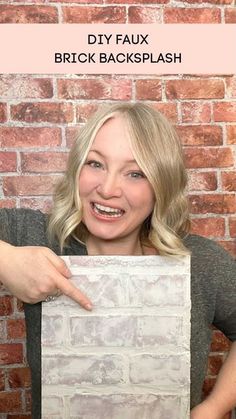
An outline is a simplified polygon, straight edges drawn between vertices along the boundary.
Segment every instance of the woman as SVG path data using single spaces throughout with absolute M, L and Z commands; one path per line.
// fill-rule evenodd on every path
M 0 278 L 13 294 L 30 304 L 25 304 L 28 358 L 32 373 L 33 419 L 41 418 L 40 396 L 41 384 L 41 354 L 40 350 L 41 316 L 41 301 L 52 298 L 60 293 L 64 293 L 77 301 L 86 309 L 92 309 L 91 303 L 87 297 L 69 283 L 70 273 L 57 255 L 86 255 L 146 255 L 155 254 L 179 256 L 191 253 L 191 297 L 192 301 L 191 322 L 191 393 L 192 419 L 219 419 L 236 404 L 236 368 L 235 363 L 236 355 L 235 342 L 221 373 L 214 390 L 205 402 L 201 403 L 201 389 L 204 378 L 211 335 L 210 325 L 214 324 L 230 338 L 236 341 L 236 286 L 235 263 L 229 255 L 212 241 L 188 234 L 189 228 L 188 206 L 185 194 L 186 178 L 180 142 L 174 130 L 165 118 L 144 104 L 116 104 L 97 112 L 80 132 L 77 140 L 70 153 L 67 171 L 55 190 L 54 208 L 49 218 L 38 211 L 24 210 L 1 210 L 0 215 L 1 259 Z

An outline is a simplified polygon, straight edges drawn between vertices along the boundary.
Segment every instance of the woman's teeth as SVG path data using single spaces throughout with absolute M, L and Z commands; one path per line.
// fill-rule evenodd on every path
M 95 212 L 98 214 L 107 215 L 111 217 L 119 217 L 125 212 L 122 210 L 109 207 L 106 207 L 99 204 L 93 203 L 93 207 Z

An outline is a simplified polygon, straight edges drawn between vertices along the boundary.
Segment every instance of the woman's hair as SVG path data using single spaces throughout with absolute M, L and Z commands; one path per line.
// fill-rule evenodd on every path
M 49 219 L 48 232 L 51 239 L 58 238 L 61 250 L 67 244 L 71 236 L 82 242 L 86 241 L 87 230 L 82 221 L 82 209 L 79 192 L 79 177 L 81 169 L 85 162 L 89 151 L 98 131 L 106 121 L 118 115 L 123 118 L 129 133 L 131 149 L 138 164 L 152 186 L 155 197 L 155 204 L 152 213 L 144 222 L 141 230 L 140 239 L 143 245 L 156 248 L 161 255 L 185 255 L 189 253 L 182 241 L 183 234 L 188 233 L 190 225 L 187 198 L 185 194 L 187 179 L 186 170 L 184 165 L 182 147 L 176 132 L 168 120 L 156 110 L 142 103 L 120 103 L 112 105 L 108 105 L 101 108 L 92 116 L 83 128 L 79 131 L 78 136 L 70 152 L 66 172 L 56 187 L 54 197 L 54 206 Z

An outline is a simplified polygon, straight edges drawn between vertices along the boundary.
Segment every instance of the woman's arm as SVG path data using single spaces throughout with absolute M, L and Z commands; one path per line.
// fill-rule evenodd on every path
M 215 385 L 210 395 L 200 404 L 194 408 L 191 412 L 191 419 L 222 419 L 225 414 L 233 409 L 236 405 L 236 342 L 234 342 L 228 355 L 221 369 L 219 374 Z
M 47 247 L 30 246 L 18 247 L 13 246 L 3 241 L 0 241 L 0 280 L 9 291 L 18 298 L 27 303 L 36 303 L 43 300 L 49 295 L 55 295 L 59 291 L 73 299 L 86 309 L 91 309 L 91 303 L 87 297 L 68 280 L 71 275 L 66 265 L 63 260 Z

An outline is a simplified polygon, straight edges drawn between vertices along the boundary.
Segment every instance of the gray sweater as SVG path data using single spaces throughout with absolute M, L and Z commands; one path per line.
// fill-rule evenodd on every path
M 212 330 L 211 325 L 217 326 L 230 340 L 236 340 L 236 263 L 225 250 L 212 241 L 196 235 L 188 235 L 184 240 L 185 245 L 191 250 L 191 300 L 192 304 L 191 315 L 191 403 L 192 407 L 200 402 L 202 386 L 205 376 Z M 58 243 L 49 246 L 46 232 L 47 216 L 39 211 L 20 209 L 1 209 L 0 214 L 0 239 L 17 246 L 46 246 L 51 248 L 56 254 L 60 255 Z M 27 355 L 32 375 L 32 419 L 41 419 L 41 303 L 33 305 L 25 304 L 25 311 L 27 330 Z M 72 239 L 69 246 L 64 249 L 63 255 L 86 255 L 87 251 L 85 246 L 79 244 L 76 240 Z

